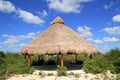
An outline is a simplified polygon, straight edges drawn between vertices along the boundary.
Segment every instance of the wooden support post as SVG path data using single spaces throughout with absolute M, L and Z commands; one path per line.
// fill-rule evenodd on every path
M 31 63 L 30 59 L 30 55 L 28 55 L 28 67 L 30 70 L 30 61 Z
M 64 67 L 64 61 L 63 54 L 61 54 L 61 67 Z
M 40 55 L 38 55 L 38 61 L 40 61 Z
M 77 63 L 78 62 L 77 59 L 77 54 L 75 54 L 76 62 Z
M 59 54 L 57 54 L 57 64 L 59 64 Z
M 92 59 L 92 54 L 90 54 L 90 59 Z
M 24 56 L 25 60 L 26 58 L 26 53 Z

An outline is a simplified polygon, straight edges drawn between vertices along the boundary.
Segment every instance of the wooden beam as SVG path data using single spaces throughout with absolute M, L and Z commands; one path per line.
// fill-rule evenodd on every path
M 30 61 L 31 63 L 30 55 L 28 55 L 28 67 L 30 70 Z
M 63 54 L 61 54 L 61 67 L 64 67 L 64 61 Z

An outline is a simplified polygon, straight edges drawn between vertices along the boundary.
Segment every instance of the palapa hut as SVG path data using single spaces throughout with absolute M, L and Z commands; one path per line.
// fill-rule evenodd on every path
M 22 49 L 20 54 L 27 55 L 28 55 L 28 65 L 30 68 L 30 56 L 35 54 L 39 55 L 44 54 L 60 54 L 61 56 L 61 66 L 64 66 L 64 62 L 63 55 L 69 53 L 81 54 L 85 53 L 89 55 L 93 54 L 97 52 L 96 48 L 90 44 L 90 43 L 83 39 L 80 35 L 75 32 L 70 28 L 66 26 L 64 22 L 60 17 L 56 17 L 52 22 L 49 28 L 47 29 L 34 39 L 27 45 Z

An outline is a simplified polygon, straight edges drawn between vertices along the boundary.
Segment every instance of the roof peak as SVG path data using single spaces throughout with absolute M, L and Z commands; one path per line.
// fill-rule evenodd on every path
M 58 16 L 52 21 L 51 25 L 58 23 L 63 24 L 64 24 L 64 22 L 60 16 Z

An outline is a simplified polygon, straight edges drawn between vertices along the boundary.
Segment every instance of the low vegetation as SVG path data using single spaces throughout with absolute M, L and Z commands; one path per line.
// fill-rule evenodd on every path
M 69 55 L 64 56 L 65 61 L 72 63 L 77 63 L 81 64 L 83 66 L 82 68 L 85 72 L 90 73 L 96 74 L 97 73 L 105 73 L 109 70 L 110 71 L 114 74 L 120 74 L 120 49 L 116 48 L 111 50 L 105 54 L 101 54 L 101 53 L 94 55 L 92 59 L 88 58 L 90 57 L 86 55 L 78 55 L 77 58 L 77 62 L 76 62 L 75 55 Z M 0 52 L 0 80 L 4 80 L 6 76 L 9 76 L 13 74 L 32 74 L 34 72 L 34 68 L 30 68 L 30 70 L 28 69 L 27 60 L 28 59 L 25 59 L 23 55 L 19 55 L 18 53 L 11 53 L 9 52 L 5 53 L 1 51 Z M 44 54 L 39 60 L 35 57 L 37 56 L 32 56 L 31 59 L 32 59 L 31 61 L 31 65 L 43 65 L 41 64 L 50 65 L 54 65 L 58 62 L 55 60 L 57 60 L 56 56 L 47 56 L 47 58 Z M 67 76 L 67 69 L 68 68 L 64 67 L 57 66 L 57 75 L 60 76 Z M 120 75 L 117 75 L 116 80 L 119 80 Z M 45 74 L 49 76 L 53 75 L 52 73 L 50 74 Z M 39 75 L 45 76 L 44 75 L 44 74 L 39 73 Z M 69 75 L 73 75 L 73 73 L 69 73 Z M 60 58 L 60 56 L 57 57 Z M 77 74 L 76 76 L 78 76 Z
M 6 54 L 2 52 L 0 52 L 0 77 L 1 75 L 3 79 L 3 75 L 4 77 L 9 76 L 13 74 L 28 74 L 28 73 L 32 74 L 34 71 L 34 69 L 32 68 L 29 70 L 28 68 L 27 61 L 28 60 L 24 59 L 24 56 L 14 53 L 6 53 Z
M 67 68 L 65 67 L 61 67 L 59 64 L 57 67 L 57 76 L 67 76 Z

